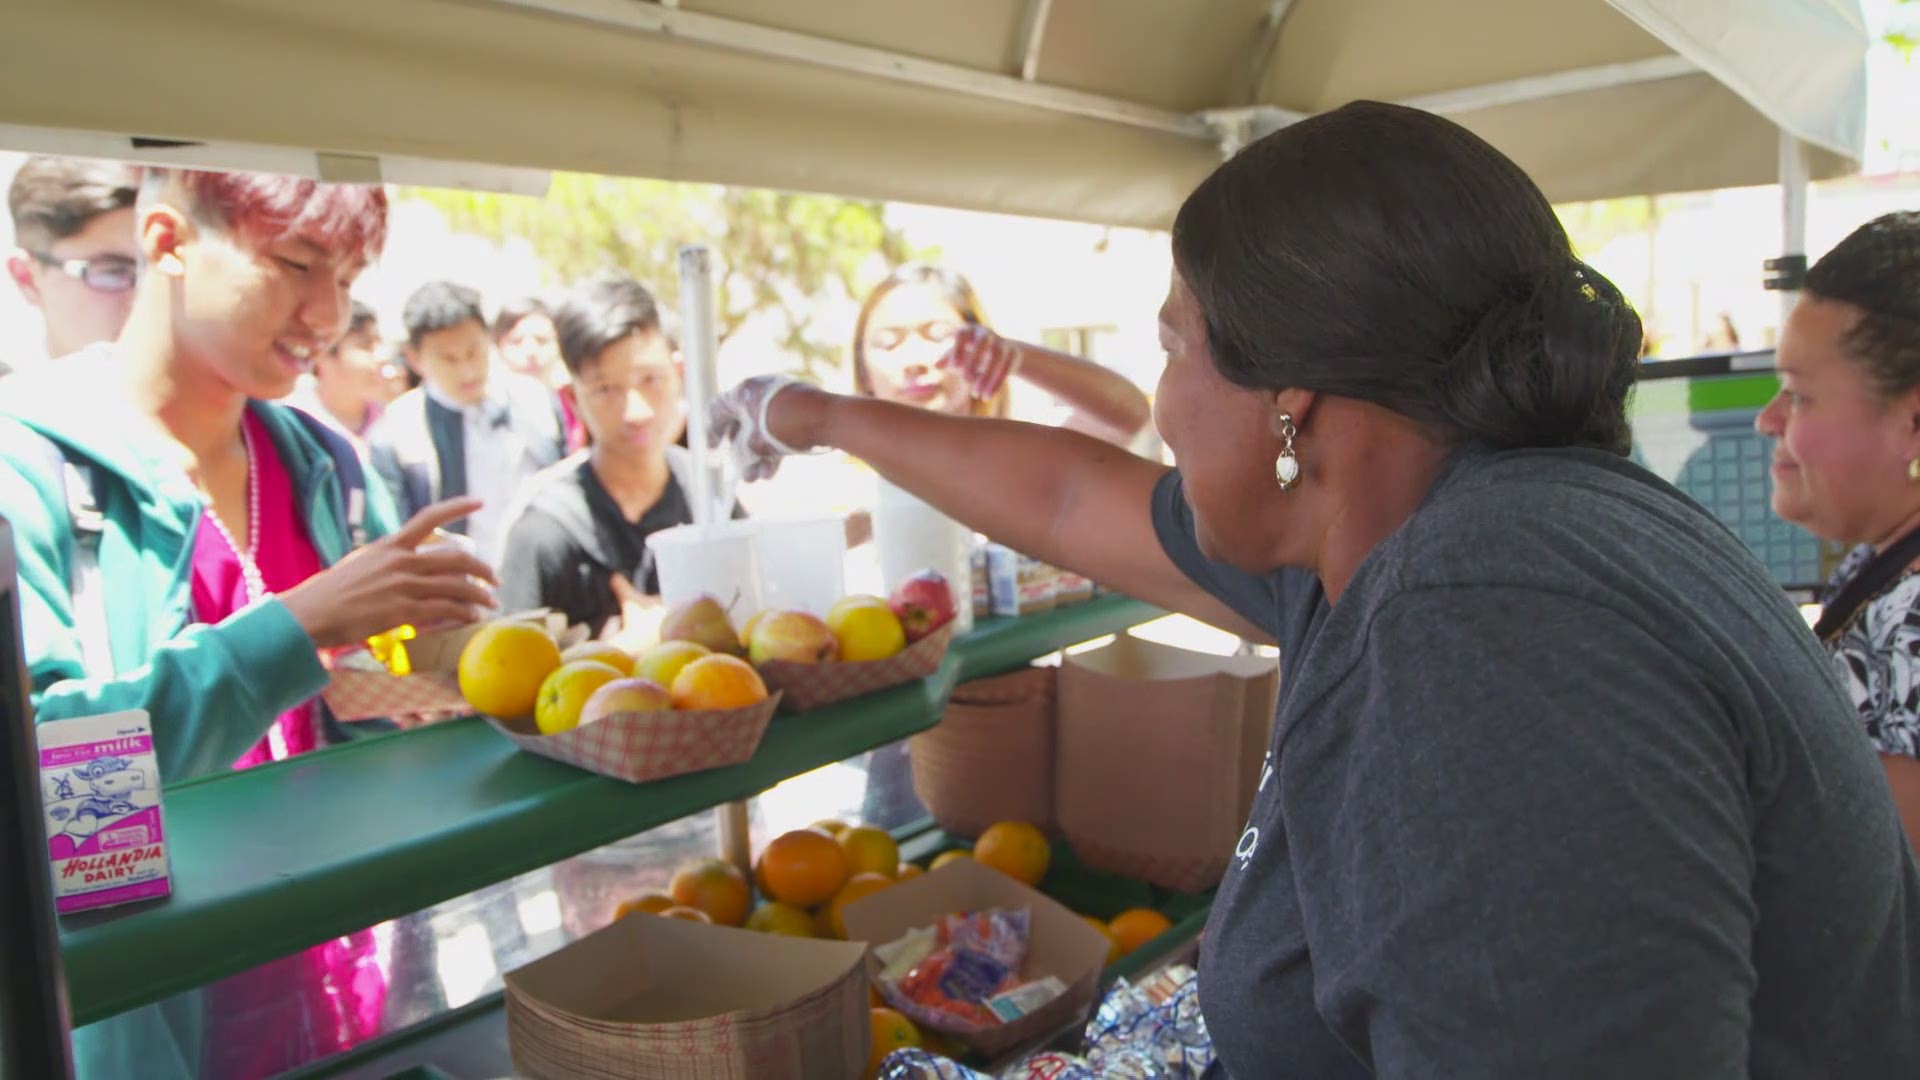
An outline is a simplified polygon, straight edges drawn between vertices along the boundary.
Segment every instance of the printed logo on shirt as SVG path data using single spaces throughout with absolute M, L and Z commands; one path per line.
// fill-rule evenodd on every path
M 1258 846 L 1260 831 L 1257 826 L 1249 825 L 1236 844 L 1235 855 L 1240 869 L 1244 870 L 1249 865 Z M 1271 762 L 1271 750 L 1269 750 L 1263 760 L 1261 777 L 1255 793 L 1262 793 L 1273 773 Z

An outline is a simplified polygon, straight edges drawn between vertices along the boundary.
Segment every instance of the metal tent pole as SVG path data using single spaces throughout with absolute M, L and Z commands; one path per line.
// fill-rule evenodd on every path
M 12 530 L 0 517 L 0 626 L 0 781 L 7 789 L 0 797 L 0 1078 L 60 1080 L 73 1076 L 69 1031 L 71 1021 L 54 910 L 28 674 L 24 660 Z
M 1766 268 L 1772 273 L 1767 280 L 1766 287 L 1781 292 L 1781 330 L 1797 301 L 1807 267 L 1806 248 L 1806 214 L 1810 183 L 1810 171 L 1806 144 L 1782 128 L 1779 134 L 1779 179 L 1782 201 L 1782 257 L 1767 261 Z
M 704 246 L 686 245 L 679 250 L 679 270 L 682 319 L 682 348 L 688 416 L 688 444 L 693 463 L 693 490 L 690 494 L 695 525 L 703 526 L 726 516 L 716 505 L 715 481 L 706 440 L 708 409 L 716 394 L 716 365 L 717 337 L 714 314 L 715 292 L 711 251 Z M 747 802 L 737 800 L 714 808 L 721 855 L 744 873 L 751 876 L 750 817 Z

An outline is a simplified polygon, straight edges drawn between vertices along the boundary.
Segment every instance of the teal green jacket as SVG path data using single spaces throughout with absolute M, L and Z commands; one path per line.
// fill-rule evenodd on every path
M 259 739 L 278 715 L 323 691 L 328 679 L 311 640 L 281 602 L 268 597 L 213 625 L 195 625 L 190 597 L 192 545 L 203 504 L 198 492 L 159 447 L 141 439 L 152 427 L 96 388 L 115 386 L 121 379 L 111 347 L 99 347 L 0 381 L 0 510 L 14 527 L 26 655 L 40 721 L 135 708 L 149 712 L 164 785 L 225 770 Z M 81 1080 L 139 1076 L 159 1080 L 199 1076 L 203 1022 L 200 994 L 189 993 L 79 1029 L 73 1043 Z M 326 434 L 279 405 L 257 402 L 249 406 L 264 423 L 303 503 L 309 538 L 328 566 L 352 549 L 344 488 Z M 69 462 L 91 469 L 93 496 L 104 520 L 99 543 L 99 572 L 105 591 L 112 671 L 86 670 L 69 582 L 77 550 L 66 485 L 48 442 Z M 364 530 L 371 538 L 396 528 L 393 506 L 380 481 L 367 473 Z
M 117 384 L 113 350 L 99 347 L 0 383 L 0 508 L 14 528 L 27 659 L 40 721 L 138 708 L 150 713 L 163 781 L 169 784 L 224 770 L 259 739 L 275 717 L 324 690 L 328 677 L 308 636 L 278 599 L 266 598 L 213 625 L 195 625 L 191 604 L 191 555 L 203 503 L 197 491 L 159 447 L 141 441 L 150 424 L 88 389 Z M 310 539 L 325 564 L 337 562 L 352 546 L 342 485 L 323 434 L 282 406 L 257 401 L 250 406 L 266 426 L 299 494 Z M 104 519 L 97 558 L 105 589 L 112 671 L 86 670 L 69 582 L 77 548 L 64 477 L 49 465 L 48 439 L 73 463 L 91 468 L 93 494 Z M 369 536 L 382 536 L 396 528 L 391 500 L 376 478 L 367 477 L 365 528 Z

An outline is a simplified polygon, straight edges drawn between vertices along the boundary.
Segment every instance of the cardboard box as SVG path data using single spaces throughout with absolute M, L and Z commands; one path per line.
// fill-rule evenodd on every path
M 1043 894 L 972 860 L 957 860 L 936 870 L 847 905 L 842 914 L 850 939 L 876 945 L 890 942 L 949 913 L 997 908 L 1027 908 L 1031 914 L 1029 950 L 1022 976 L 1027 982 L 1053 975 L 1068 987 L 1064 994 L 1020 1019 L 980 1032 L 953 1036 L 969 1049 L 992 1059 L 1085 1021 L 1094 1004 L 1109 940 L 1072 911 Z M 870 953 L 867 959 L 867 977 L 876 981 L 882 965 Z
M 42 789 L 45 826 L 57 909 L 61 914 L 169 896 L 169 864 L 161 803 L 161 785 L 149 716 L 143 709 L 43 722 L 34 729 Z
M 504 976 L 509 1048 L 517 1073 L 538 1080 L 801 1080 L 860 1076 L 871 1051 L 863 944 L 787 937 L 636 914 Z

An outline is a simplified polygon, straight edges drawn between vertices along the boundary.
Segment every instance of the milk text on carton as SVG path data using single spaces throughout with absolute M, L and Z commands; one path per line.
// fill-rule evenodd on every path
M 161 897 L 171 892 L 160 797 L 160 780 L 148 715 L 140 710 L 103 715 L 45 722 L 36 728 L 46 827 L 57 910 L 64 913 Z

